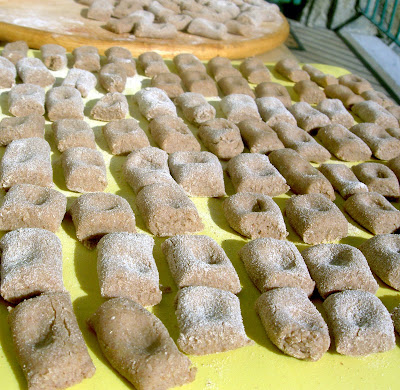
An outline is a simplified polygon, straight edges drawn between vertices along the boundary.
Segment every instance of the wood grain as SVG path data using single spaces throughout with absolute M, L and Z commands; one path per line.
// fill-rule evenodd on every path
M 241 58 L 266 52 L 279 46 L 285 41 L 289 33 L 289 24 L 282 14 L 281 22 L 272 22 L 268 24 L 269 33 L 259 37 L 251 39 L 232 35 L 226 40 L 218 41 L 179 32 L 177 38 L 170 40 L 137 38 L 129 34 L 114 34 L 104 28 L 104 23 L 85 18 L 87 7 L 70 0 L 59 0 L 55 1 L 39 0 L 0 0 L 0 40 L 8 41 L 25 40 L 31 48 L 40 48 L 42 44 L 55 43 L 61 45 L 70 51 L 77 47 L 84 45 L 91 45 L 96 46 L 102 55 L 107 48 L 114 46 L 121 46 L 130 50 L 133 55 L 137 56 L 146 51 L 158 51 L 164 58 L 172 57 L 181 52 L 187 52 L 192 53 L 202 59 L 209 59 L 217 55 L 224 56 L 233 59 Z

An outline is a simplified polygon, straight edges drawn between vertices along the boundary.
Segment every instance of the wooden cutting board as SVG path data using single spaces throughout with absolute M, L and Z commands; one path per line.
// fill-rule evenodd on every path
M 269 32 L 263 36 L 251 39 L 232 35 L 225 41 L 217 41 L 180 32 L 175 40 L 151 39 L 137 38 L 129 34 L 114 34 L 104 28 L 104 22 L 95 21 L 86 18 L 87 6 L 79 4 L 72 0 L 13 0 L 0 0 L 0 40 L 8 41 L 25 40 L 31 48 L 40 48 L 42 44 L 55 43 L 61 45 L 70 51 L 79 46 L 90 45 L 96 46 L 102 55 L 107 48 L 115 45 L 126 47 L 135 57 L 146 51 L 156 51 L 165 57 L 171 57 L 182 52 L 192 53 L 202 59 L 209 59 L 217 55 L 224 56 L 233 59 L 241 58 L 266 52 L 279 46 L 285 41 L 289 33 L 289 25 L 283 14 L 280 22 L 272 22 L 267 25 Z

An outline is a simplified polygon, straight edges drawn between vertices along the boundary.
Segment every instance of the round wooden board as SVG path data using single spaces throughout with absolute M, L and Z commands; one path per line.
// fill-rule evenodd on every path
M 277 47 L 285 41 L 289 33 L 289 24 L 282 14 L 281 21 L 268 23 L 267 27 L 270 32 L 262 36 L 254 38 L 247 38 L 231 35 L 225 41 L 218 41 L 179 32 L 177 38 L 172 40 L 138 38 L 129 34 L 115 34 L 103 28 L 105 23 L 85 18 L 87 7 L 70 0 L 59 0 L 55 1 L 41 0 L 18 0 L 14 1 L 0 0 L 0 40 L 8 41 L 25 40 L 31 48 L 40 48 L 42 44 L 56 43 L 71 51 L 75 48 L 84 45 L 91 45 L 97 47 L 102 55 L 107 48 L 114 46 L 121 46 L 130 50 L 135 57 L 146 51 L 156 51 L 165 57 L 172 57 L 181 52 L 187 52 L 192 53 L 202 59 L 209 59 L 217 55 L 224 56 L 234 59 L 260 54 Z

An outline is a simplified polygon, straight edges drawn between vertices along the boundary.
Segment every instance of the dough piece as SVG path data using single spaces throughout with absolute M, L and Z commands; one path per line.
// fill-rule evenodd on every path
M 394 104 L 393 100 L 388 97 L 383 93 L 372 89 L 362 92 L 361 95 L 366 101 L 370 100 L 374 101 L 380 105 L 385 108 L 387 108 L 394 105 Z
M 210 2 L 208 5 L 209 9 L 211 12 L 216 14 L 222 18 L 222 17 L 226 17 L 226 20 L 230 19 L 234 19 L 239 16 L 240 12 L 240 8 L 232 2 Z
M 324 300 L 329 295 L 338 291 L 351 290 L 362 290 L 375 294 L 379 287 L 372 274 L 366 259 L 360 250 L 349 245 L 339 244 L 320 244 L 306 249 L 302 251 L 303 258 L 310 272 L 312 278 L 315 282 L 319 293 Z
M 129 154 L 123 166 L 123 172 L 126 180 L 136 194 L 144 187 L 156 183 L 176 184 L 169 172 L 168 163 L 168 154 L 164 151 L 156 147 L 148 147 L 139 149 Z
M 317 104 L 326 98 L 324 91 L 318 87 L 316 83 L 310 80 L 301 80 L 294 85 L 293 90 L 298 94 L 300 102 L 305 102 L 311 104 Z
M 148 38 L 169 39 L 175 39 L 178 32 L 176 28 L 173 24 L 169 23 L 151 23 L 142 21 L 135 23 L 134 30 L 134 35 L 139 38 Z
M 282 102 L 278 98 L 272 97 L 264 97 L 256 99 L 256 103 L 258 107 L 259 112 L 262 118 L 266 123 L 268 125 L 272 127 L 278 122 L 284 121 L 290 124 L 297 125 L 297 122 L 294 116 L 287 110 Z
M 199 18 L 215 23 L 219 23 L 226 24 L 224 23 L 232 17 L 226 12 L 222 12 L 215 13 L 211 9 L 211 5 L 214 3 L 209 3 L 204 5 L 200 11 L 201 12 L 192 12 L 189 10 L 182 11 L 185 15 L 189 15 L 192 19 Z
M 66 49 L 60 45 L 54 44 L 45 44 L 40 47 L 41 54 L 43 62 L 46 67 L 51 70 L 56 71 L 66 68 L 68 62 L 66 54 Z
M 181 75 L 182 81 L 186 90 L 190 92 L 197 93 L 202 95 L 206 97 L 211 97 L 218 96 L 218 90 L 216 85 L 212 78 L 207 74 L 202 71 L 195 71 L 189 70 L 191 71 L 184 71 Z
M 348 223 L 345 217 L 336 205 L 322 194 L 309 194 L 294 196 L 286 201 L 286 206 L 285 213 L 291 226 L 299 235 L 305 243 L 314 245 L 321 243 L 335 241 L 347 237 L 348 231 Z
M 73 67 L 85 70 L 92 72 L 99 71 L 101 67 L 100 64 L 100 57 L 97 48 L 92 46 L 82 46 L 75 48 L 72 52 L 73 57 L 74 61 Z
M 15 65 L 21 59 L 27 57 L 27 55 L 29 48 L 26 42 L 24 41 L 14 41 L 16 42 L 12 42 L 5 44 L 4 48 L 1 55 L 7 59 Z
M 102 153 L 94 149 L 83 147 L 72 147 L 74 148 L 69 148 L 61 154 L 61 159 L 66 186 L 70 191 L 81 192 L 80 193 L 102 191 L 107 187 L 106 165 Z
M 53 233 L 46 230 L 34 228 L 22 228 L 5 234 L 0 241 L 1 257 L 1 294 L 2 298 L 11 303 L 16 303 L 20 301 L 42 293 L 51 292 L 65 292 L 62 276 L 62 247 L 60 239 Z
M 1 187 L 7 189 L 16 184 L 24 183 L 40 185 L 45 187 L 49 187 L 53 186 L 53 175 L 50 154 L 50 146 L 44 139 L 35 137 L 15 140 L 10 143 L 7 147 L 0 163 L 0 183 Z
M 224 95 L 239 94 L 243 94 L 247 95 L 253 99 L 256 97 L 254 93 L 245 79 L 241 76 L 229 76 L 223 77 L 218 81 L 218 85 L 221 89 L 221 90 Z
M 132 118 L 127 119 L 115 120 L 106 124 L 102 129 L 104 137 L 113 155 L 120 155 L 127 154 L 138 149 L 150 146 L 150 144 L 146 134 L 140 127 L 138 122 Z
M 333 294 L 327 298 L 323 304 L 327 317 L 327 323 L 334 336 L 336 348 L 337 352 L 343 355 L 358 356 L 363 356 L 379 352 L 384 352 L 393 349 L 396 343 L 393 325 L 389 312 L 379 299 L 371 293 L 360 290 L 349 290 Z
M 223 57 L 218 56 L 209 60 L 207 67 L 210 73 L 218 83 L 222 78 L 227 77 L 233 76 L 242 77 L 242 76 L 239 70 L 233 67 L 230 59 Z
M 128 202 L 123 197 L 109 193 L 95 192 L 81 195 L 71 204 L 70 213 L 75 227 L 78 240 L 89 249 L 93 249 L 97 244 L 101 237 L 108 233 L 121 232 L 135 233 L 135 216 Z
M 276 98 L 281 101 L 286 108 L 290 107 L 292 103 L 290 95 L 286 87 L 278 83 L 272 82 L 262 82 L 256 86 L 255 91 L 256 97 L 259 98 L 268 97 L 272 97 Z
M 346 200 L 344 204 L 344 210 L 359 224 L 374 234 L 385 234 L 395 232 L 400 226 L 400 213 L 385 197 L 378 193 L 372 192 L 366 193 L 358 193 L 353 195 Z
M 266 155 L 255 153 L 242 153 L 232 158 L 227 165 L 227 171 L 231 179 L 236 192 L 251 192 L 258 193 L 270 196 L 276 196 L 287 192 L 289 189 L 285 179 L 271 163 Z
M 395 139 L 400 139 L 400 128 L 388 128 L 386 129 L 385 129 L 391 136 L 397 138 Z
M 13 141 L 18 139 L 38 137 L 39 138 L 44 138 L 45 128 L 45 120 L 43 116 L 35 114 L 19 117 L 4 117 L 0 122 L 0 145 L 4 146 L 7 145 Z
M 338 80 L 339 84 L 344 85 L 351 89 L 354 93 L 360 95 L 364 92 L 369 90 L 373 90 L 371 85 L 368 81 L 361 77 L 357 75 L 353 74 L 347 74 L 339 77 Z
M 256 153 L 267 154 L 271 151 L 284 148 L 283 143 L 279 139 L 276 133 L 265 123 L 261 120 L 251 118 L 249 119 L 245 119 L 237 124 L 244 142 L 249 149 L 251 153 Z
M 176 4 L 178 3 L 174 0 L 158 0 L 159 3 L 166 8 L 170 9 L 171 10 L 175 12 L 173 13 L 179 13 L 181 9 L 181 8 L 180 4 Z M 148 0 L 144 0 L 146 1 Z
M 84 119 L 84 103 L 78 90 L 72 87 L 63 86 L 53 88 L 47 92 L 46 99 L 46 108 L 49 120 L 53 121 L 61 119 Z
M 75 68 L 71 68 L 68 72 L 67 76 L 65 78 L 62 82 L 62 86 L 66 86 L 76 88 L 80 93 L 83 98 L 87 97 L 90 91 L 96 87 L 97 81 L 96 77 L 90 72 L 86 70 Z
M 165 92 L 158 88 L 150 87 L 139 90 L 134 96 L 137 103 L 139 107 L 139 110 L 144 117 L 148 120 L 150 120 L 159 116 L 164 115 L 177 116 L 176 107 Z
M 230 20 L 225 23 L 225 25 L 229 34 L 238 35 L 245 37 L 250 37 L 254 35 L 255 35 L 252 26 L 240 22 L 236 20 Z
M 322 127 L 318 132 L 317 137 L 328 150 L 337 158 L 344 161 L 362 161 L 369 160 L 372 154 L 367 144 L 362 140 L 343 126 L 339 124 L 332 124 Z
M 274 70 L 281 75 L 286 78 L 293 82 L 298 82 L 302 80 L 309 80 L 310 78 L 309 74 L 305 71 L 300 68 L 296 60 L 288 58 L 286 58 L 279 61 L 275 64 Z
M 263 5 L 262 8 L 259 3 L 255 6 L 252 6 L 248 9 L 241 12 L 237 19 L 239 22 L 250 25 L 254 28 L 260 28 L 264 22 L 278 22 L 280 19 L 279 11 L 269 9 Z
M 223 208 L 225 217 L 230 227 L 242 235 L 251 239 L 262 237 L 270 237 L 278 239 L 283 239 L 288 235 L 281 211 L 276 203 L 269 196 L 259 193 L 241 192 L 231 196 L 224 201 Z
M 124 298 L 115 298 L 104 302 L 90 318 L 88 322 L 90 326 L 96 333 L 102 352 L 113 367 L 138 389 L 151 389 L 164 390 L 193 381 L 196 373 L 196 368 L 192 368 L 190 360 L 178 350 L 167 329 L 156 316 L 134 301 Z
M 219 158 L 224 159 L 229 159 L 243 152 L 244 147 L 238 127 L 234 123 L 222 118 L 217 118 L 203 123 L 200 125 L 198 135 L 206 147 Z
M 359 248 L 364 255 L 371 269 L 380 279 L 393 288 L 400 291 L 400 237 L 396 234 L 381 234 L 363 242 Z
M 227 37 L 227 27 L 223 23 L 215 22 L 202 18 L 194 18 L 190 23 L 187 28 L 187 32 L 190 34 L 196 35 L 216 40 L 225 40 Z
M 255 84 L 259 84 L 263 82 L 269 82 L 271 79 L 271 75 L 268 69 L 264 64 L 261 59 L 254 57 L 247 57 L 240 65 L 240 70 L 242 74 L 246 79 L 250 83 Z
M 120 19 L 110 18 L 109 18 L 104 28 L 114 33 L 119 34 L 129 33 L 133 30 L 135 23 L 135 21 L 129 16 Z
M 400 178 L 400 156 L 398 156 L 388 161 L 387 165 L 395 174 L 398 179 Z M 0 127 L 1 129 L 1 124 Z
M 207 101 L 202 94 L 198 93 L 191 92 L 187 92 L 182 94 L 175 99 L 175 104 L 181 109 L 184 116 L 186 120 L 190 122 L 198 125 L 205 122 L 209 120 L 215 119 L 216 111 L 214 107 L 209 103 Z
M 165 7 L 161 0 L 160 2 L 157 1 L 151 1 L 149 5 L 146 7 L 148 11 L 153 13 L 154 14 L 157 21 L 161 19 L 161 17 L 169 15 L 173 15 L 177 12 L 172 10 L 168 7 Z
M 204 197 L 221 197 L 226 195 L 225 190 L 223 172 L 221 164 L 216 156 L 210 152 L 202 151 L 183 151 L 172 153 L 169 157 L 168 162 L 172 175 L 175 180 L 185 191 L 189 196 Z
M 182 31 L 186 30 L 193 18 L 188 15 L 180 14 L 175 14 L 173 15 L 169 15 L 163 16 L 160 18 L 160 22 L 174 25 L 175 27 L 178 31 Z
M 278 170 L 286 180 L 292 191 L 297 194 L 322 194 L 331 200 L 335 199 L 334 191 L 332 186 L 326 178 L 305 159 L 292 149 L 280 149 L 270 153 L 269 157 L 270 161 Z
M 100 121 L 111 121 L 120 119 L 124 119 L 129 112 L 129 108 L 128 103 L 126 97 L 122 93 L 116 92 L 110 92 L 105 95 L 96 102 L 90 113 L 93 118 Z
M 386 197 L 396 199 L 400 197 L 400 188 L 398 180 L 395 174 L 386 166 L 382 164 L 378 163 L 369 163 L 367 162 L 352 166 L 352 170 L 360 181 L 366 184 L 370 192 L 376 192 Z
M 338 79 L 334 76 L 329 74 L 325 74 L 321 71 L 314 67 L 308 64 L 306 64 L 301 68 L 309 74 L 311 80 L 318 84 L 319 86 L 324 88 L 329 85 L 334 84 L 338 84 Z
M 330 159 L 331 155 L 324 147 L 316 142 L 313 137 L 303 130 L 298 127 L 288 123 L 282 122 L 278 122 L 272 127 L 286 148 L 290 148 L 294 150 L 307 160 L 312 162 L 321 163 Z
M 60 389 L 69 387 L 81 382 L 83 379 L 92 377 L 95 372 L 95 368 L 90 357 L 84 340 L 75 316 L 69 294 L 65 293 L 48 293 L 22 302 L 9 313 L 9 322 L 17 359 L 26 378 L 29 389 Z
M 54 233 L 58 230 L 64 217 L 66 210 L 67 199 L 63 194 L 55 190 L 31 184 L 15 184 L 6 194 L 4 200 L 0 208 L 0 230 L 4 231 L 13 230 L 21 228 L 37 228 L 49 230 Z
M 179 290 L 176 299 L 176 314 L 180 333 L 177 342 L 180 349 L 187 354 L 196 355 L 202 355 L 231 350 L 253 344 L 253 341 L 247 337 L 244 328 L 240 308 L 240 303 L 238 298 L 230 292 L 210 287 L 200 286 L 191 286 Z
M 389 112 L 384 108 L 377 103 L 373 101 L 369 100 L 370 101 L 365 101 L 355 104 L 351 108 L 353 112 L 365 122 L 374 123 L 381 126 L 385 128 L 393 127 L 394 128 L 398 128 L 399 124 L 398 120 Z
M 147 235 L 141 234 L 122 233 L 111 233 L 106 235 L 100 240 L 98 245 L 97 266 L 97 271 L 99 279 L 101 295 L 105 298 L 111 298 L 118 297 L 130 299 L 144 306 L 152 306 L 160 303 L 162 297 L 162 293 L 159 287 L 159 275 L 153 255 L 154 239 Z
M 173 61 L 179 74 L 181 74 L 187 71 L 193 71 L 202 72 L 206 73 L 206 68 L 204 64 L 194 55 L 190 53 L 180 53 L 173 58 Z
M 180 2 L 180 8 L 182 12 L 188 11 L 192 13 L 197 12 L 201 13 L 204 9 L 205 1 L 199 2 L 198 2 L 195 0 L 183 0 L 181 1 Z
M 128 16 L 134 23 L 135 24 L 142 21 L 143 22 L 153 23 L 155 19 L 155 15 L 152 13 L 148 11 L 144 10 L 136 10 L 128 15 Z M 146 6 L 147 5 L 143 2 L 146 0 L 142 0 L 141 2 L 142 6 Z
M 351 169 L 347 166 L 343 164 L 322 164 L 319 169 L 322 174 L 328 179 L 334 188 L 334 189 L 338 191 L 343 198 L 346 199 L 350 196 L 356 193 L 368 192 L 368 187 L 363 183 L 359 181 Z
M 60 119 L 52 123 L 52 129 L 57 148 L 61 153 L 68 149 L 68 148 L 81 147 L 96 149 L 96 146 L 94 133 L 89 124 L 83 120 L 77 119 Z
M 357 135 L 359 137 L 368 145 L 372 152 L 375 157 L 381 160 L 388 160 L 397 156 L 400 154 L 400 139 L 395 138 L 387 131 L 381 126 L 373 123 L 372 123 L 360 123 L 350 128 L 350 131 Z
M 151 233 L 157 236 L 172 236 L 177 234 L 181 234 L 197 232 L 203 230 L 204 226 L 194 204 L 177 184 L 158 183 L 145 186 L 138 194 L 136 198 L 136 204 L 144 221 L 146 226 Z
M 152 77 L 158 74 L 163 73 L 169 72 L 169 70 L 163 59 L 159 53 L 153 52 L 146 52 L 139 55 L 138 60 L 140 66 L 143 70 L 146 77 Z
M 25 116 L 33 114 L 44 115 L 45 111 L 45 90 L 41 87 L 37 85 L 31 84 L 19 84 L 12 87 L 8 95 L 8 100 L 9 110 L 12 115 L 17 116 Z
M 253 98 L 246 94 L 231 94 L 221 99 L 220 106 L 226 118 L 236 124 L 240 122 L 245 119 L 256 119 L 261 120 L 260 114 L 259 114 L 257 106 Z
M 255 308 L 260 318 L 269 339 L 281 350 L 286 354 L 295 358 L 313 361 L 319 360 L 328 349 L 330 345 L 330 339 L 328 327 L 320 313 L 308 298 L 304 291 L 298 288 L 286 287 L 274 289 L 264 293 L 257 299 Z
M 143 2 L 141 2 L 137 0 L 121 0 L 119 3 L 114 6 L 112 15 L 117 18 L 123 18 L 128 16 L 134 12 L 139 10 L 143 10 L 143 6 L 144 6 Z
M 236 271 L 228 257 L 222 248 L 210 237 L 203 235 L 179 235 L 167 239 L 162 245 L 162 250 L 166 259 L 173 278 L 178 288 L 182 288 L 190 286 L 204 286 L 217 288 L 237 294 L 241 291 L 240 281 Z
M 168 153 L 171 153 L 179 151 L 200 151 L 201 148 L 199 143 L 189 128 L 182 119 L 176 116 L 164 115 L 160 115 L 150 121 L 149 129 L 154 140 L 159 147 Z
M 332 124 L 339 124 L 347 128 L 349 128 L 353 126 L 355 122 L 353 116 L 347 111 L 340 99 L 325 99 L 316 105 L 316 109 L 327 116 L 330 120 Z
M 94 0 L 89 7 L 87 13 L 87 18 L 96 20 L 98 21 L 107 22 L 111 16 L 112 15 L 114 6 L 113 5 L 109 0 Z
M 240 258 L 243 262 L 250 278 L 255 285 L 262 293 L 274 289 L 284 287 L 296 287 L 302 290 L 310 297 L 314 291 L 315 283 L 311 278 L 305 263 L 299 251 L 292 242 L 270 238 L 258 238 L 244 245 L 239 254 Z
M 6 58 L 4 57 L 0 57 L 0 88 L 10 88 L 14 86 L 17 72 L 16 74 L 16 69 L 13 63 Z
M 332 84 L 325 87 L 324 90 L 325 93 L 328 98 L 339 99 L 343 103 L 346 108 L 350 109 L 354 104 L 365 101 L 362 97 L 354 93 L 351 89 L 344 85 Z
M 387 111 L 390 113 L 398 120 L 400 126 L 400 106 L 392 105 L 394 106 L 391 106 L 387 107 Z
M 154 76 L 151 81 L 151 87 L 155 87 L 164 90 L 167 94 L 170 99 L 174 99 L 181 95 L 184 91 L 182 86 L 182 82 L 181 78 L 177 75 L 173 73 L 168 72 L 166 73 L 161 73 Z
M 296 120 L 299 127 L 308 132 L 312 132 L 318 129 L 331 123 L 328 117 L 324 114 L 313 108 L 309 103 L 304 102 L 296 103 L 289 108 L 289 110 L 292 114 Z
M 120 65 L 125 71 L 127 77 L 133 77 L 136 73 L 136 63 L 132 56 L 131 52 L 127 49 L 122 47 L 115 46 L 106 50 L 105 53 L 107 60 L 108 64 L 112 63 Z
M 395 330 L 398 334 L 400 331 L 400 306 L 396 306 L 391 313 L 391 317 L 394 327 Z
M 127 79 L 127 76 L 124 68 L 118 63 L 108 63 L 102 67 L 99 73 L 99 82 L 102 87 L 108 92 L 118 92 L 122 93 L 124 91 Z

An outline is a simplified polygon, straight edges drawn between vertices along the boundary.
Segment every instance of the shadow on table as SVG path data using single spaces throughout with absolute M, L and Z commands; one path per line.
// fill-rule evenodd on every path
M 90 114 L 91 111 L 94 106 L 100 99 L 98 97 L 97 99 L 93 99 L 89 101 L 86 102 L 84 109 L 84 114 L 85 118 L 92 118 L 92 116 Z
M 11 113 L 9 112 L 8 95 L 8 91 L 7 91 L 0 93 L 0 105 L 1 111 L 3 115 L 11 116 Z
M 237 295 L 240 300 L 241 312 L 245 329 L 247 336 L 258 344 L 277 354 L 282 354 L 269 340 L 258 316 L 255 309 L 255 302 L 261 294 L 252 283 L 246 271 L 243 263 L 239 257 L 239 252 L 246 242 L 238 240 L 229 239 L 223 241 L 221 245 L 227 255 L 231 261 L 237 272 L 242 286 L 241 292 Z
M 214 223 L 221 229 L 229 233 L 235 233 L 235 232 L 229 225 L 224 215 L 223 210 L 223 201 L 226 199 L 222 197 L 220 198 L 208 198 L 207 203 L 210 215 Z
M 7 307 L 11 305 L 0 298 L 0 346 L 3 351 L 8 363 L 11 368 L 18 383 L 20 389 L 26 389 L 26 382 L 24 378 L 23 373 L 21 369 L 17 360 L 10 329 L 7 319 L 9 314 L 7 308 Z
M 104 151 L 110 154 L 111 153 L 102 131 L 103 127 L 107 124 L 105 122 L 104 125 L 96 126 L 92 127 L 93 133 L 94 131 L 95 141 L 96 143 L 99 148 Z
M 154 259 L 155 259 L 160 278 L 160 287 L 163 293 L 161 303 L 153 307 L 153 312 L 163 323 L 166 327 L 170 335 L 176 343 L 179 333 L 177 321 L 175 314 L 175 299 L 178 289 L 173 279 L 161 247 L 163 242 L 168 238 L 166 237 L 158 237 L 154 236 L 155 244 L 153 252 Z

